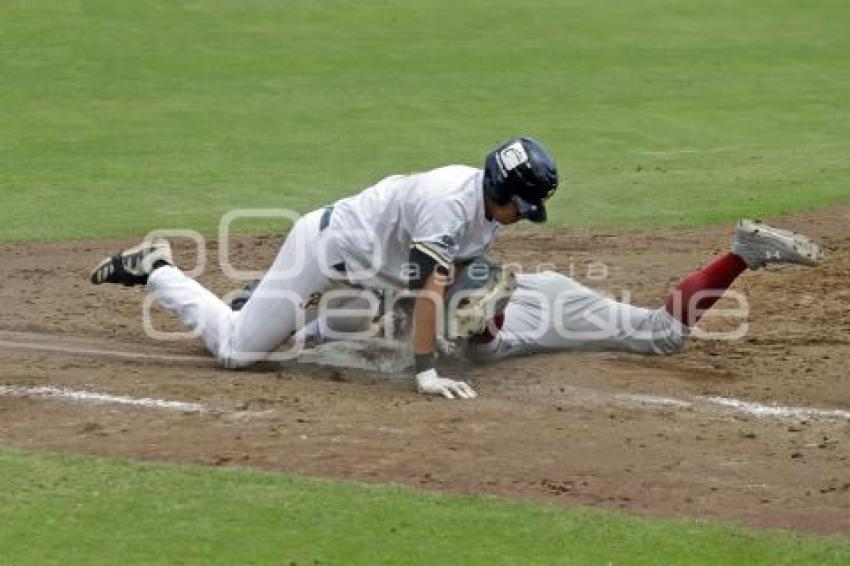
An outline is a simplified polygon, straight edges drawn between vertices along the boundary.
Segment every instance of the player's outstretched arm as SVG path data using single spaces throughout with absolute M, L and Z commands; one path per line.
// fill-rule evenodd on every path
M 416 385 L 419 392 L 427 394 L 441 395 L 447 398 L 475 398 L 477 394 L 468 383 L 444 378 L 439 375 L 434 366 L 436 345 L 437 317 L 441 313 L 445 287 L 445 276 L 434 271 L 428 278 L 419 293 L 414 304 L 412 327 L 412 345 L 416 360 Z

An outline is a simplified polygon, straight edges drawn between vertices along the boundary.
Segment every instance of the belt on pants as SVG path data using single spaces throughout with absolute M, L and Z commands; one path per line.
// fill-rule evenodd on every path
M 323 212 L 320 221 L 319 228 L 320 232 L 325 230 L 329 225 L 331 220 L 332 214 L 334 207 L 332 206 L 328 206 L 323 209 Z
M 328 206 L 323 209 L 322 215 L 320 219 L 319 228 L 320 232 L 324 231 L 328 227 L 330 223 L 334 207 L 332 206 Z M 341 273 L 346 273 L 346 267 L 344 262 L 340 262 L 333 265 L 332 268 Z

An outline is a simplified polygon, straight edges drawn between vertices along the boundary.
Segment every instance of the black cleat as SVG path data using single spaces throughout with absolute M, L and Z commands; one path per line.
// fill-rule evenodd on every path
M 114 283 L 128 286 L 143 285 L 147 284 L 148 277 L 154 269 L 164 263 L 169 265 L 173 264 L 172 252 L 169 241 L 162 239 L 151 241 L 146 241 L 139 245 L 131 248 L 105 259 L 92 271 L 90 279 L 93 284 Z

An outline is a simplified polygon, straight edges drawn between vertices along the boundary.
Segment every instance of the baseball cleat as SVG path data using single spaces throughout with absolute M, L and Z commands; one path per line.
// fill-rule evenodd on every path
M 804 235 L 794 232 L 775 228 L 756 220 L 743 219 L 738 222 L 732 246 L 732 252 L 742 258 L 750 268 L 755 270 L 770 263 L 790 263 L 811 266 L 817 265 L 823 256 L 821 248 Z
M 147 284 L 148 277 L 160 262 L 171 265 L 173 261 L 171 249 L 169 242 L 163 238 L 151 241 L 146 241 L 139 245 L 128 249 L 105 259 L 92 271 L 90 279 L 93 284 L 98 285 L 105 283 L 118 283 L 128 286 L 142 285 Z

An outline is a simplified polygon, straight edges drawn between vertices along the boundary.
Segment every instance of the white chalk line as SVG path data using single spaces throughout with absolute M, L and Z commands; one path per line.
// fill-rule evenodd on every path
M 165 361 L 173 362 L 212 363 L 212 359 L 208 357 L 170 354 L 154 354 L 142 352 L 135 352 L 66 346 L 56 344 L 34 343 L 0 340 L 0 348 L 55 352 L 101 357 L 108 357 L 128 359 L 139 359 Z
M 0 386 L 0 396 L 49 398 L 69 401 L 96 404 L 112 404 L 162 410 L 182 412 L 195 412 L 204 413 L 209 412 L 209 408 L 201 404 L 188 402 L 163 400 L 150 398 L 138 398 L 126 396 L 119 396 L 90 391 L 45 386 L 33 387 L 11 386 Z
M 835 409 L 821 409 L 806 407 L 774 405 L 767 405 L 733 398 L 717 397 L 703 397 L 705 401 L 740 412 L 751 414 L 757 416 L 803 419 L 816 417 L 827 418 L 839 418 L 850 419 L 850 411 Z
M 233 420 L 242 420 L 274 416 L 277 412 L 273 409 L 257 411 L 247 410 L 223 410 L 214 408 L 198 403 L 114 395 L 90 391 L 46 386 L 30 387 L 0 385 L 0 397 L 39 398 L 94 405 L 115 405 L 183 413 L 195 413 L 207 415 L 218 415 Z
M 688 400 L 669 397 L 639 394 L 608 394 L 609 398 L 634 404 L 664 407 L 693 408 L 713 408 L 760 417 L 787 419 L 812 419 L 816 418 L 839 419 L 850 419 L 850 411 L 838 409 L 825 409 L 797 406 L 787 406 L 775 404 L 765 404 L 733 398 L 715 396 L 707 397 L 697 396 Z M 597 394 L 602 392 L 593 392 Z
M 690 402 L 674 398 L 660 396 L 641 394 L 611 394 L 610 396 L 615 399 L 634 403 L 661 406 L 665 406 L 686 408 L 693 406 Z

